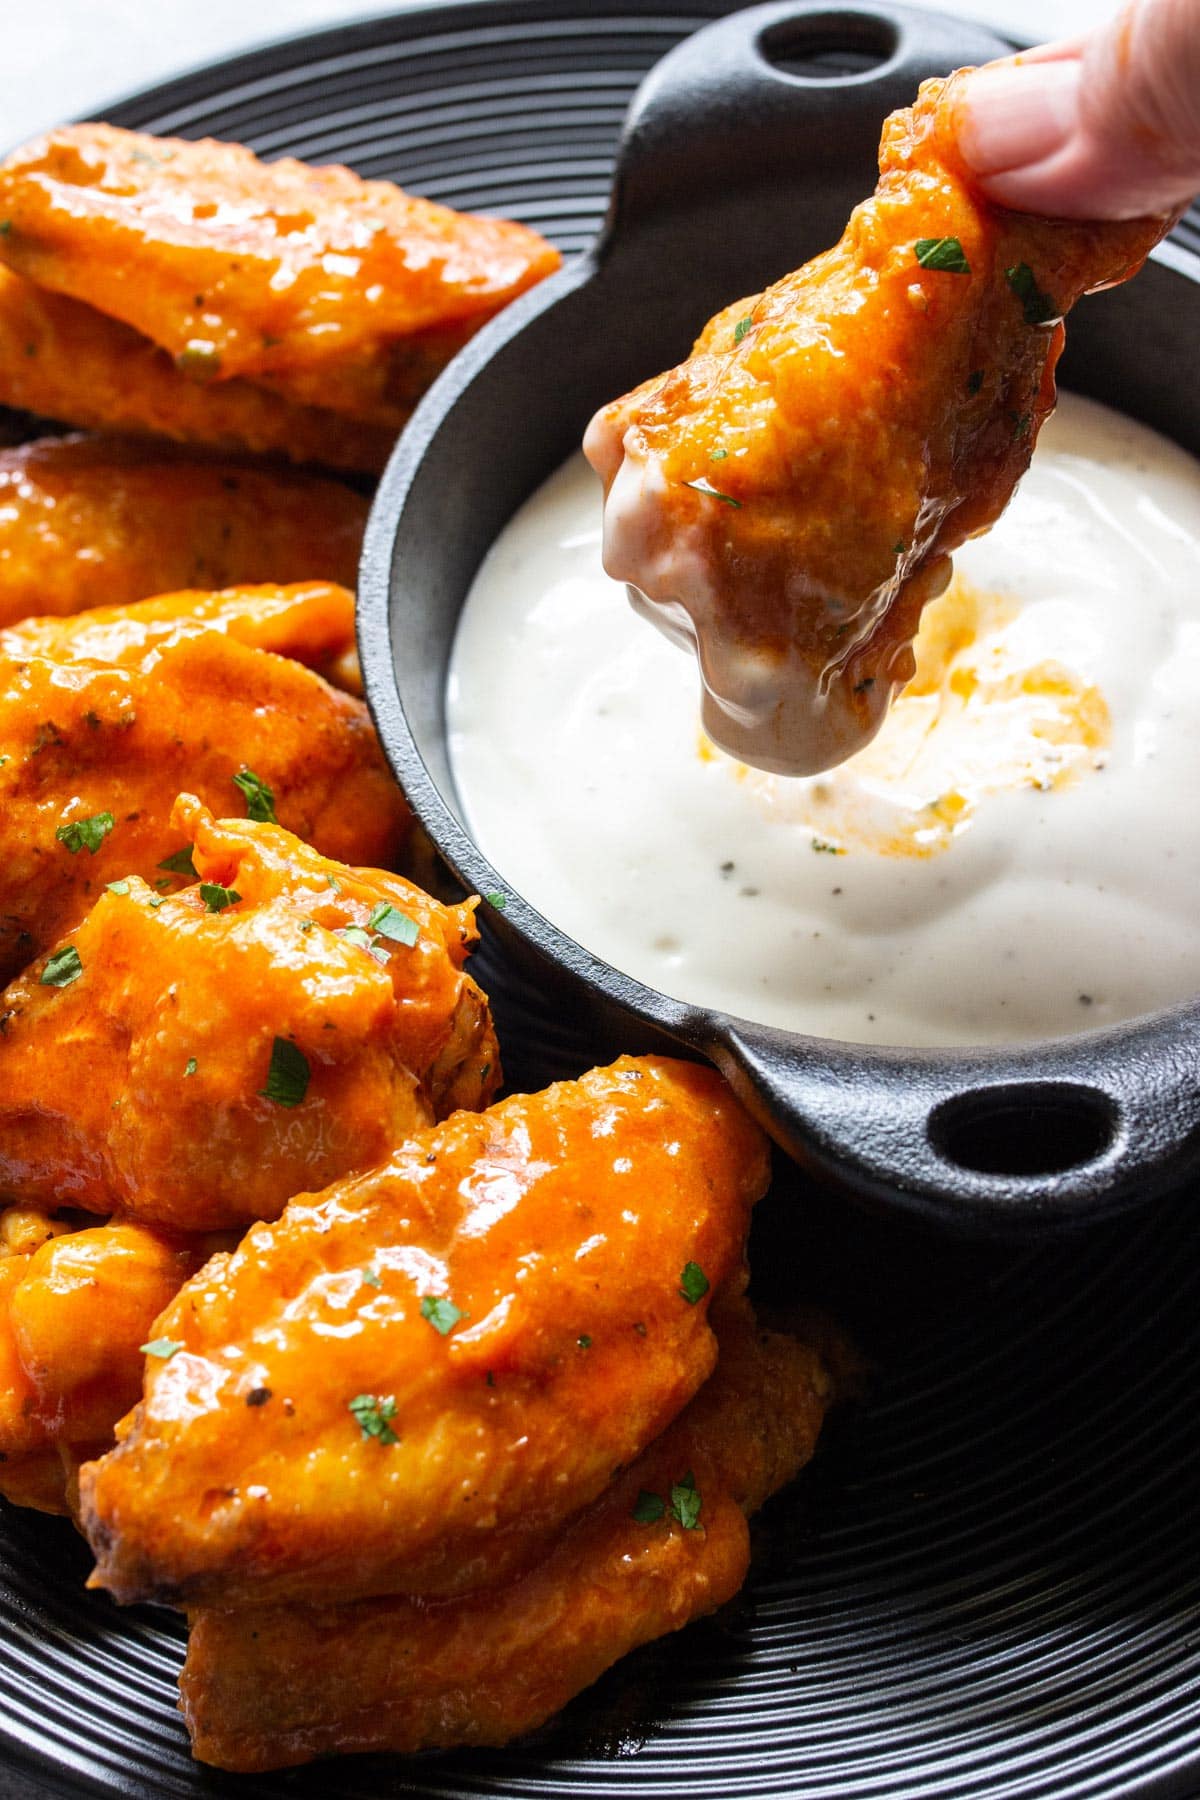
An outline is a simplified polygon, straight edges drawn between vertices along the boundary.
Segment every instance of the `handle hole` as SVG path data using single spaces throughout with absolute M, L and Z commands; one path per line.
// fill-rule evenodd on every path
M 1040 1176 L 1064 1173 L 1095 1161 L 1112 1145 L 1119 1119 L 1113 1101 L 1096 1089 L 1069 1083 L 994 1086 L 946 1100 L 933 1111 L 927 1124 L 930 1141 L 940 1155 L 963 1169 L 988 1175 Z
M 859 78 L 890 61 L 896 52 L 899 39 L 895 24 L 886 18 L 865 13 L 831 12 L 805 15 L 770 26 L 761 34 L 758 47 L 765 60 L 779 73 L 799 81 L 827 84 Z

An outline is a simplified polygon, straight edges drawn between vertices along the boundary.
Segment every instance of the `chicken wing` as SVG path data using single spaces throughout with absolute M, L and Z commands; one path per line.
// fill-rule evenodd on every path
M 184 1713 L 200 1760 L 236 1771 L 263 1771 L 335 1752 L 381 1750 L 404 1752 L 461 1745 L 498 1745 L 540 1724 L 629 1650 L 720 1606 L 740 1588 L 750 1562 L 746 1517 L 809 1461 L 835 1385 L 819 1353 L 787 1336 L 758 1333 L 745 1301 L 712 1309 L 720 1351 L 716 1370 L 678 1420 L 563 1531 L 539 1565 L 501 1587 L 439 1603 L 392 1596 L 348 1606 L 279 1606 L 241 1611 L 201 1610 L 194 1618 L 181 1688 Z
M 336 664 L 353 644 L 353 598 L 344 588 L 317 584 L 159 597 L 127 608 L 101 609 L 63 620 L 41 619 L 0 632 L 0 980 L 8 977 L 77 923 L 110 881 L 134 875 L 166 884 L 160 864 L 180 847 L 170 813 L 179 791 L 192 791 L 221 814 L 240 804 L 239 786 L 253 815 L 271 816 L 328 855 L 353 864 L 386 865 L 394 860 L 407 826 L 408 811 L 387 769 L 363 702 L 332 688 L 314 671 Z
M 102 605 L 122 605 L 182 589 L 220 590 L 236 584 L 325 580 L 354 587 L 368 502 L 343 484 L 296 471 L 263 468 L 252 463 L 190 455 L 166 446 L 113 438 L 46 438 L 0 452 L 0 628 L 32 615 L 65 615 Z
M 461 1106 L 484 1107 L 500 1082 L 499 1058 L 486 999 L 461 968 L 477 936 L 472 903 L 447 908 L 398 876 L 331 862 L 274 824 L 228 820 L 218 824 L 196 798 L 182 796 L 171 819 L 175 841 L 200 884 L 161 898 L 136 875 L 117 880 L 65 942 L 0 994 L 0 1191 L 186 1231 L 219 1229 L 277 1217 L 291 1194 L 382 1162 L 395 1143 Z
M 0 404 L 81 427 L 169 438 L 226 452 L 264 452 L 338 469 L 378 472 L 383 468 L 395 440 L 395 430 L 350 419 L 319 405 L 301 405 L 241 378 L 201 384 L 179 369 L 168 353 L 86 304 L 40 288 L 0 267 Z
M 0 261 L 38 286 L 88 304 L 164 350 L 185 375 L 203 384 L 246 378 L 300 405 L 317 404 L 350 419 L 396 432 L 418 396 L 475 328 L 559 264 L 559 255 L 540 235 L 517 223 L 466 215 L 409 195 L 387 181 L 365 181 L 344 167 L 313 168 L 288 157 L 268 164 L 236 144 L 155 138 L 100 124 L 62 127 L 14 152 L 0 167 Z
M 69 1512 L 74 1473 L 82 1459 L 99 1454 L 111 1444 L 116 1423 L 140 1395 L 144 1360 L 141 1345 L 152 1336 L 155 1318 L 214 1247 L 203 1240 L 174 1239 L 125 1222 L 78 1230 L 24 1206 L 0 1213 L 0 1494 L 18 1504 L 50 1512 Z
M 121 1598 L 236 1605 L 294 1598 L 343 1601 L 388 1591 L 446 1595 L 498 1580 L 538 1555 L 551 1535 L 666 1426 L 711 1372 L 717 1349 L 706 1319 L 711 1294 L 740 1276 L 750 1206 L 767 1185 L 766 1141 L 712 1069 L 660 1059 L 624 1059 L 575 1081 L 454 1118 L 400 1146 L 383 1168 L 291 1203 L 277 1225 L 255 1226 L 232 1257 L 215 1259 L 163 1317 L 160 1329 L 183 1348 L 148 1373 L 144 1401 L 122 1426 L 117 1450 L 81 1474 L 82 1516 L 98 1565 L 93 1581 Z
M 606 486 L 605 567 L 635 588 L 634 603 L 676 640 L 696 648 L 703 679 L 703 719 L 709 735 L 738 758 L 787 775 L 810 773 L 846 759 L 875 735 L 893 695 L 913 674 L 912 640 L 923 604 L 946 584 L 949 551 L 996 520 L 1024 469 L 1054 397 L 1054 369 L 1063 344 L 1062 317 L 1081 295 L 1134 273 L 1170 222 L 1161 218 L 1102 224 L 1034 218 L 993 207 L 972 191 L 955 151 L 956 80 L 925 82 L 913 108 L 893 114 L 883 129 L 878 190 L 854 212 L 840 244 L 759 295 L 737 303 L 709 322 L 688 361 L 599 412 L 584 446 Z

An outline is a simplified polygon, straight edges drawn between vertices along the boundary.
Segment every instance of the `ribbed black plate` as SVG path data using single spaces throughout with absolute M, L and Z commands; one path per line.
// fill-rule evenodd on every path
M 799 1193 L 782 1172 L 755 1228 L 756 1287 L 768 1303 L 815 1296 L 851 1323 L 876 1362 L 870 1399 L 836 1430 L 815 1469 L 760 1522 L 757 1570 L 742 1598 L 719 1617 L 629 1659 L 536 1739 L 502 1752 L 407 1760 L 361 1759 L 250 1784 L 195 1769 L 174 1706 L 183 1631 L 168 1615 L 120 1611 L 82 1591 L 88 1556 L 65 1525 L 0 1508 L 0 1795 L 56 1789 L 134 1795 L 380 1796 L 628 1797 L 790 1800 L 960 1800 L 1193 1795 L 1200 1786 L 1200 1468 L 1196 1370 L 1200 1365 L 1200 1284 L 1191 1197 L 1086 1239 L 1031 1253 L 951 1250 Z M 312 37 L 184 78 L 109 111 L 114 122 L 164 132 L 237 138 L 266 153 L 341 160 L 461 206 L 518 215 L 573 252 L 589 240 L 602 216 L 620 119 L 641 74 L 681 36 L 727 7 L 701 0 L 667 13 L 650 0 L 533 0 L 530 4 L 419 12 Z M 510 1063 L 552 1072 L 587 1060 L 565 1023 L 551 1039 L 509 994 Z M 505 980 L 489 956 L 487 981 Z

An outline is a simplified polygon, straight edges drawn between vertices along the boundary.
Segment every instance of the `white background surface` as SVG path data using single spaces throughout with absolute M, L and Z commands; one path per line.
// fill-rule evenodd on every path
M 406 0 L 0 0 L 0 146 L 9 147 L 41 128 L 68 118 L 97 115 L 105 102 L 203 62 L 298 31 L 407 9 Z M 944 0 L 945 8 L 1033 38 L 1063 37 L 1088 27 L 1118 8 L 1115 0 Z

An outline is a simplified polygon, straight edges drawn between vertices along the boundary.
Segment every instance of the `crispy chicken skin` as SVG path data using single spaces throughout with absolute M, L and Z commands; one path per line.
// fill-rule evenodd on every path
M 240 144 L 155 138 L 100 124 L 62 127 L 23 146 L 0 165 L 0 261 L 38 286 L 87 303 L 166 352 L 184 374 L 205 384 L 246 378 L 300 405 L 316 404 L 362 423 L 396 431 L 404 424 L 414 400 L 471 332 L 516 296 L 558 266 L 560 256 L 540 235 L 516 223 L 461 214 L 337 166 L 317 168 L 287 158 L 266 164 Z
M 155 1319 L 189 1275 L 201 1266 L 211 1248 L 203 1240 L 171 1238 L 125 1221 L 78 1230 L 24 1205 L 0 1212 L 0 1494 L 20 1505 L 54 1513 L 69 1512 L 74 1473 L 83 1457 L 97 1455 L 111 1444 L 115 1425 L 140 1395 L 144 1360 L 140 1346 L 151 1337 Z
M 584 445 L 606 488 L 605 566 L 640 592 L 634 603 L 670 635 L 697 649 L 704 684 L 703 718 L 710 736 L 739 758 L 785 774 L 804 774 L 841 762 L 875 735 L 893 695 L 913 674 L 912 640 L 922 607 L 946 582 L 949 551 L 996 520 L 1028 464 L 1040 425 L 1051 409 L 1065 314 L 1081 295 L 1133 274 L 1170 221 L 1162 218 L 1098 224 L 1036 218 L 995 208 L 971 191 L 955 151 L 956 78 L 924 83 L 914 107 L 892 115 L 884 125 L 877 192 L 855 211 L 839 244 L 760 295 L 736 303 L 709 322 L 688 361 L 599 412 Z
M 324 580 L 354 587 L 368 502 L 345 485 L 300 472 L 177 451 L 173 447 L 117 438 L 75 436 L 42 439 L 0 452 L 0 628 L 34 615 L 66 615 L 102 605 L 117 606 L 184 589 L 219 590 L 238 584 Z
M 86 428 L 162 437 L 226 452 L 270 453 L 335 469 L 377 472 L 383 468 L 395 440 L 395 429 L 356 422 L 317 404 L 301 405 L 243 379 L 201 383 L 179 369 L 171 357 L 129 328 L 82 302 L 40 288 L 0 267 L 0 404 Z
M 46 962 L 36 965 L 0 995 L 0 1191 L 186 1231 L 214 1230 L 277 1217 L 292 1194 L 382 1162 L 394 1144 L 460 1106 L 485 1106 L 500 1081 L 499 1057 L 485 997 L 461 968 L 478 934 L 471 903 L 447 908 L 398 876 L 333 863 L 278 826 L 239 820 L 216 821 L 195 797 L 182 796 L 170 820 L 176 845 L 189 845 L 200 884 L 162 898 L 134 875 L 102 894 L 69 940 L 83 971 L 65 986 L 45 985 Z M 280 1101 L 267 1094 L 276 1039 L 287 1040 L 308 1066 L 302 1093 Z M 387 929 L 416 932 L 411 945 L 372 928 L 371 916 L 389 908 L 403 920 Z
M 740 1277 L 750 1207 L 767 1185 L 766 1141 L 712 1069 L 660 1059 L 622 1058 L 614 1065 L 476 1114 L 464 1112 L 401 1145 L 378 1171 L 292 1202 L 278 1224 L 256 1226 L 229 1258 L 216 1258 L 164 1314 L 160 1329 L 185 1347 L 147 1375 L 144 1401 L 120 1427 L 118 1449 L 81 1473 L 81 1511 L 98 1566 L 92 1581 L 120 1598 L 236 1606 L 290 1599 L 339 1602 L 391 1592 L 444 1596 L 496 1581 L 540 1555 L 554 1532 L 667 1426 L 712 1370 L 717 1348 L 706 1318 L 711 1294 Z M 681 1288 L 682 1270 L 694 1260 L 712 1286 L 691 1301 Z
M 178 793 L 190 790 L 221 815 L 244 805 L 233 779 L 247 766 L 272 789 L 278 821 L 330 857 L 359 866 L 393 863 L 409 821 L 406 805 L 389 774 L 363 702 L 333 688 L 315 671 L 335 665 L 353 645 L 353 597 L 339 586 L 311 583 L 164 596 L 126 608 L 99 609 L 67 619 L 38 619 L 0 633 L 0 979 L 7 979 L 80 920 L 110 881 L 136 874 L 151 883 L 163 879 L 159 864 L 180 846 L 170 813 Z M 108 813 L 113 827 L 94 848 L 69 846 L 56 836 L 60 828 Z
M 757 1332 L 748 1303 L 737 1298 L 712 1309 L 720 1353 L 716 1370 L 680 1417 L 563 1530 L 539 1565 L 501 1587 L 437 1603 L 392 1596 L 343 1607 L 280 1606 L 242 1611 L 202 1610 L 195 1616 L 181 1686 L 184 1713 L 200 1760 L 241 1772 L 263 1771 L 335 1752 L 385 1750 L 404 1753 L 456 1745 L 498 1745 L 540 1724 L 629 1650 L 718 1607 L 739 1589 L 750 1561 L 746 1517 L 809 1460 L 834 1389 L 819 1353 L 787 1336 Z M 641 1494 L 668 1501 L 673 1487 L 691 1475 L 700 1501 L 698 1521 L 687 1529 L 669 1508 L 644 1524 L 632 1515 Z

